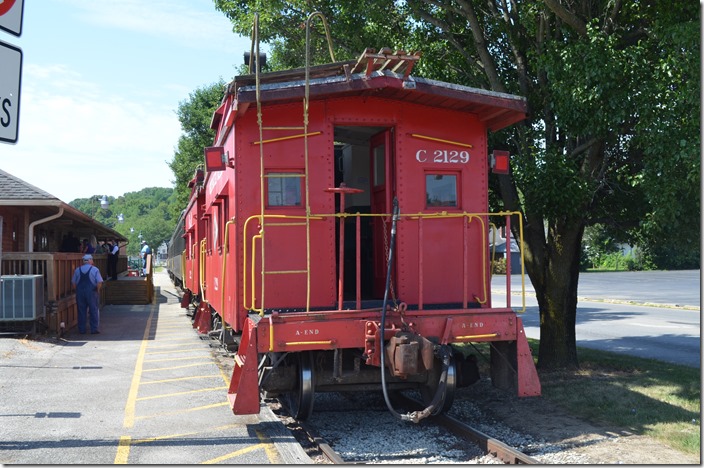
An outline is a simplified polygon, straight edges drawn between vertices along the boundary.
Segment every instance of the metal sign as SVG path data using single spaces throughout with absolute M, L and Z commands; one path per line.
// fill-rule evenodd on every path
M 16 36 L 21 36 L 24 0 L 0 0 L 0 29 L 4 30 Z
M 0 142 L 16 143 L 18 138 L 18 130 L 20 99 L 22 58 L 22 53 L 21 49 L 6 43 L 0 41 Z

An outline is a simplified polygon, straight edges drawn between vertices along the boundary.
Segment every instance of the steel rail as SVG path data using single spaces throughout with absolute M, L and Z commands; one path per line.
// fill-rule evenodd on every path
M 431 418 L 436 422 L 447 428 L 458 436 L 470 439 L 476 444 L 488 453 L 504 462 L 508 464 L 540 464 L 539 461 L 476 429 L 448 415 L 440 415 Z

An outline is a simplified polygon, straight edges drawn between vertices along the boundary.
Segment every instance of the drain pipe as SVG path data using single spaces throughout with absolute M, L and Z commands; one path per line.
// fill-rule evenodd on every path
M 45 218 L 41 219 L 35 221 L 30 224 L 28 229 L 27 246 L 27 252 L 33 252 L 33 239 L 35 226 L 51 221 L 58 218 L 62 216 L 64 212 L 64 208 L 60 206 L 59 212 L 55 214 Z M 30 268 L 31 271 L 31 265 Z

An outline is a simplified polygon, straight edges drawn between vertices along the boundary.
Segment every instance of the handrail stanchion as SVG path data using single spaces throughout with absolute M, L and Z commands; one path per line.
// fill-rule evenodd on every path
M 511 253 L 510 249 L 511 241 L 511 227 L 510 214 L 506 214 L 506 241 L 505 245 L 506 255 L 506 285 L 507 290 L 506 292 L 507 296 L 506 305 L 507 308 L 511 308 Z
M 356 310 L 361 310 L 361 217 L 359 211 L 356 216 Z

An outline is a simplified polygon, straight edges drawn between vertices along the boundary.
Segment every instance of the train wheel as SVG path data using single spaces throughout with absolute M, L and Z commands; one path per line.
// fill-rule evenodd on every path
M 313 361 L 311 352 L 300 352 L 293 355 L 294 366 L 296 369 L 296 379 L 293 390 L 285 396 L 286 405 L 292 417 L 299 420 L 306 420 L 311 416 L 313 409 L 314 396 L 313 373 Z
M 457 375 L 455 361 L 454 357 L 451 357 L 447 373 L 447 380 L 443 394 L 440 402 L 432 413 L 432 415 L 439 415 L 449 410 L 453 404 L 457 381 L 456 377 Z M 420 389 L 421 396 L 425 405 L 428 406 L 434 399 L 438 389 L 439 381 L 433 381 Z M 442 365 L 441 361 L 437 360 L 435 362 L 436 365 Z

